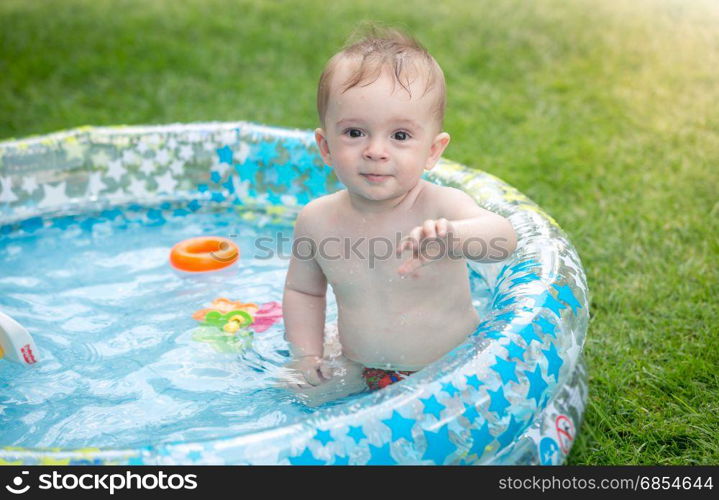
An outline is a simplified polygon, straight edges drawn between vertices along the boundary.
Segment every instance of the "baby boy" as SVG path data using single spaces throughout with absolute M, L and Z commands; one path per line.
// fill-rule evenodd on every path
M 515 250 L 516 236 L 509 220 L 479 207 L 471 197 L 459 189 L 436 185 L 421 179 L 423 172 L 433 168 L 449 143 L 450 135 L 442 130 L 445 101 L 445 84 L 442 70 L 432 56 L 414 40 L 392 29 L 378 35 L 368 36 L 331 57 L 319 82 L 317 101 L 321 127 L 314 132 L 324 162 L 332 168 L 346 189 L 314 200 L 302 209 L 295 225 L 295 240 L 307 243 L 305 250 L 297 244 L 286 278 L 283 306 L 286 335 L 294 357 L 289 366 L 294 375 L 286 384 L 312 404 L 368 389 L 376 389 L 401 379 L 443 356 L 466 339 L 480 321 L 471 299 L 466 259 L 491 262 L 506 258 Z M 342 356 L 330 359 L 323 350 L 327 283 L 335 294 L 338 310 L 337 326 Z

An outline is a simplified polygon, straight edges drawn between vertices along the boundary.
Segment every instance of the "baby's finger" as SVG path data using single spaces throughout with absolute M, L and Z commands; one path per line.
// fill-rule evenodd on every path
M 418 252 L 419 250 L 420 241 L 422 236 L 423 228 L 422 226 L 417 226 L 411 231 L 409 236 L 411 245 L 410 249 L 411 248 L 414 253 Z
M 448 223 L 447 219 L 443 218 L 439 218 L 436 223 L 436 227 L 437 235 L 442 238 L 446 236 L 448 233 Z
M 431 220 L 426 220 L 422 227 L 422 233 L 425 238 L 433 239 L 437 237 L 435 221 Z
M 447 221 L 447 230 L 448 234 L 454 234 L 455 232 L 455 226 L 453 222 L 448 220 Z

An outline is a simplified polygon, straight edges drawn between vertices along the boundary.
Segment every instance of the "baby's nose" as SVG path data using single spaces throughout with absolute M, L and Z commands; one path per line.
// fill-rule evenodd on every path
M 383 144 L 379 140 L 375 140 L 370 142 L 365 150 L 363 155 L 365 159 L 376 161 L 383 160 L 388 158 L 386 151 Z

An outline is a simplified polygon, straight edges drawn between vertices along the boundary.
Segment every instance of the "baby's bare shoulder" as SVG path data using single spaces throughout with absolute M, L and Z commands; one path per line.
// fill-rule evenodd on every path
M 424 183 L 418 202 L 424 205 L 430 205 L 443 206 L 449 203 L 455 202 L 458 200 L 465 200 L 470 197 L 463 191 L 459 189 L 451 187 L 438 185 L 428 181 L 421 181 Z
M 318 197 L 311 201 L 302 208 L 297 217 L 295 228 L 295 232 L 310 236 L 320 234 L 333 223 L 333 219 L 339 211 L 340 203 L 340 192 Z
M 338 209 L 341 203 L 341 192 L 337 192 L 319 197 L 314 199 L 305 205 L 301 210 L 298 217 L 321 220 Z
M 426 181 L 426 184 L 422 193 L 430 200 L 449 201 L 455 201 L 458 199 L 472 199 L 468 194 L 460 189 L 448 186 L 443 186 Z
M 460 189 L 452 187 L 439 185 L 428 182 L 422 193 L 424 205 L 432 206 L 438 217 L 442 217 L 452 219 L 480 214 L 484 211 L 470 195 Z

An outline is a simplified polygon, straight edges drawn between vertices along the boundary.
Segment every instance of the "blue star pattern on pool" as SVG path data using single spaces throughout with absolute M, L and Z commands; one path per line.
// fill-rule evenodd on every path
M 516 302 L 516 298 L 504 293 L 498 292 L 494 295 L 492 305 L 492 309 L 501 310 L 512 304 Z
M 547 374 L 553 376 L 557 382 L 559 378 L 559 372 L 563 362 L 556 349 L 554 343 L 551 343 L 548 350 L 542 350 L 543 353 L 545 353 L 548 363 Z
M 397 465 L 398 463 L 391 455 L 389 442 L 381 446 L 369 445 L 370 457 L 366 464 L 367 465 Z
M 428 398 L 419 400 L 424 404 L 424 413 L 427 414 L 434 415 L 439 421 L 440 417 L 441 411 L 445 409 L 446 407 L 437 401 L 436 397 L 433 395 Z
M 506 446 L 510 443 L 523 431 L 527 424 L 523 421 L 516 421 L 513 414 L 510 419 L 510 422 L 505 432 L 497 436 L 497 439 L 502 446 Z
M 540 400 L 543 395 L 544 391 L 548 386 L 541 373 L 541 369 L 539 365 L 537 365 L 534 372 L 524 370 L 530 384 L 527 395 L 527 399 L 535 399 L 535 400 L 539 408 Z
M 520 262 L 512 266 L 504 265 L 498 274 L 497 285 L 501 285 L 508 277 L 519 273 L 528 271 L 534 267 L 538 267 L 541 265 L 539 263 L 531 259 L 529 260 Z
M 513 341 L 510 341 L 510 343 L 504 346 L 508 353 L 508 359 L 515 358 L 524 361 L 524 355 L 525 349 L 520 346 Z
M 499 330 L 489 329 L 484 331 L 484 338 L 488 339 L 497 340 L 504 338 L 504 334 L 502 334 Z
M 506 409 L 510 406 L 510 402 L 506 399 L 503 387 L 499 387 L 499 390 L 493 391 L 488 389 L 487 392 L 489 394 L 491 399 L 491 403 L 489 407 L 489 411 L 494 412 L 500 417 L 506 416 Z
M 559 318 L 561 318 L 561 309 L 566 309 L 565 305 L 558 301 L 547 291 L 533 297 L 535 301 L 535 307 L 544 307 L 549 309 Z
M 349 465 L 349 455 L 344 455 L 346 456 L 335 456 L 335 459 L 332 465 L 339 466 L 344 466 Z
M 260 158 L 264 165 L 270 165 L 273 159 L 279 156 L 277 149 L 278 143 L 273 141 L 263 141 L 256 145 L 251 155 L 251 156 Z
M 328 430 L 318 430 L 314 438 L 315 439 L 322 443 L 323 446 L 332 441 L 333 440 Z
M 297 173 L 296 174 L 294 167 L 289 163 L 284 164 L 276 166 L 276 171 L 280 173 L 277 177 L 273 182 L 280 188 L 287 190 L 288 192 L 292 192 Z M 296 188 L 295 192 L 299 190 Z
M 256 178 L 258 173 L 260 169 L 260 165 L 255 161 L 247 161 L 244 163 L 235 165 L 236 170 L 241 180 L 247 180 L 252 183 L 256 182 Z
M 540 277 L 533 273 L 528 273 L 527 275 L 517 278 L 512 279 L 511 282 L 512 284 L 508 286 L 510 289 L 525 283 L 529 283 L 540 280 Z
M 310 191 L 313 195 L 324 192 L 326 189 L 327 178 L 325 174 L 320 170 L 315 168 L 310 170 L 309 177 L 304 184 Z
M 465 410 L 462 415 L 469 420 L 470 423 L 474 423 L 477 417 L 479 417 L 479 413 L 474 405 L 469 405 L 471 404 L 464 403 Z
M 305 447 L 302 454 L 294 456 L 288 457 L 288 459 L 292 465 L 324 465 L 327 463 L 322 460 L 316 459 L 312 453 L 309 448 Z
M 233 164 L 233 153 L 231 148 L 226 145 L 221 148 L 217 149 L 217 153 L 219 158 L 220 163 Z
M 479 390 L 479 386 L 484 384 L 481 382 L 476 374 L 472 374 L 474 375 L 468 376 L 465 375 L 467 385 L 472 387 L 477 390 Z
M 493 304 L 493 309 L 502 310 L 512 305 L 512 304 L 516 303 L 516 298 L 514 297 L 510 297 L 500 301 L 495 301 Z
M 528 348 L 533 340 L 541 344 L 543 343 L 542 339 L 536 334 L 533 327 L 531 323 L 522 327 L 522 328 L 518 333 L 524 340 Z
M 449 428 L 448 424 L 445 424 L 436 432 L 424 430 L 424 435 L 427 442 L 427 447 L 422 457 L 423 460 L 430 460 L 439 466 L 445 463 L 446 458 L 457 450 L 457 448 L 451 440 L 449 434 Z
M 391 429 L 392 441 L 395 442 L 403 438 L 413 442 L 412 429 L 416 422 L 416 420 L 402 417 L 396 410 L 392 412 L 392 418 L 381 421 Z
M 366 439 L 367 436 L 366 436 L 361 427 L 357 426 L 350 426 L 347 435 L 353 439 L 358 445 L 362 439 Z
M 502 281 L 506 276 L 505 275 L 506 273 L 510 268 L 511 267 L 506 264 L 504 264 L 498 274 L 498 283 Z
M 513 272 L 510 274 L 515 274 L 521 272 L 526 271 L 534 267 L 540 266 L 540 264 L 534 260 L 530 259 L 531 260 L 524 261 L 514 265 L 509 269 Z
M 498 356 L 495 356 L 496 364 L 491 366 L 492 369 L 500 375 L 503 384 L 513 381 L 518 383 L 519 381 L 516 374 L 516 362 L 508 361 Z
M 571 289 L 568 285 L 558 285 L 554 284 L 553 287 L 559 292 L 557 298 L 562 301 L 566 303 L 571 307 L 574 314 L 576 315 L 578 309 L 582 307 L 581 303 L 577 300 Z
M 452 383 L 445 383 L 443 384 L 442 385 L 442 390 L 447 393 L 450 397 L 454 397 L 454 395 L 460 392 Z
M 484 453 L 488 445 L 494 441 L 494 438 L 491 434 L 488 423 L 485 421 L 484 425 L 478 429 L 472 429 L 470 433 L 472 440 L 472 444 L 469 453 L 478 455 L 480 458 Z
M 235 185 L 233 181 L 232 176 L 229 176 L 227 180 L 225 182 L 221 183 L 221 187 L 225 188 L 229 193 L 234 193 L 235 191 Z
M 516 316 L 516 312 L 514 310 L 510 310 L 510 311 L 505 312 L 494 317 L 495 322 L 496 321 L 504 321 L 508 323 L 512 321 Z
M 540 316 L 535 319 L 534 323 L 538 325 L 544 334 L 548 334 L 555 338 L 557 337 L 555 331 L 556 329 L 556 325 L 545 318 Z

